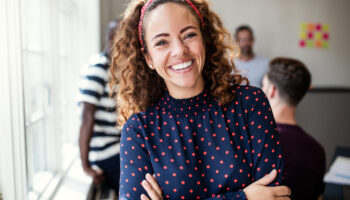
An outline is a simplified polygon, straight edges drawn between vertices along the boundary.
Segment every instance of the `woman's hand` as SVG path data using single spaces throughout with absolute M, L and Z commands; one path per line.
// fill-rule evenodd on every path
M 276 178 L 277 174 L 276 168 L 269 173 L 269 174 L 262 178 L 256 181 L 249 185 L 245 188 L 243 190 L 248 200 L 267 200 L 265 199 L 274 200 L 290 200 L 289 196 L 291 195 L 291 191 L 288 187 L 284 186 L 280 186 L 268 187 L 267 185 L 273 181 Z
M 153 175 L 153 176 L 148 173 L 146 175 L 146 180 L 143 180 L 142 183 L 143 188 L 145 189 L 148 195 L 151 199 L 152 200 L 163 200 L 162 192 L 161 189 L 156 180 L 155 175 Z M 141 200 L 151 200 L 144 194 L 141 195 Z

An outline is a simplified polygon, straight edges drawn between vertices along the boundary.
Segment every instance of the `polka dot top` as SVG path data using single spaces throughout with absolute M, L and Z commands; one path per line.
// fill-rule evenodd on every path
M 187 99 L 175 99 L 166 93 L 157 104 L 151 106 L 144 112 L 132 115 L 123 127 L 121 143 L 121 156 L 120 199 L 140 199 L 140 194 L 147 194 L 141 185 L 141 181 L 145 179 L 146 173 L 155 174 L 157 181 L 162 189 L 164 199 L 247 199 L 242 189 L 271 171 L 274 168 L 278 170 L 278 176 L 271 185 L 280 185 L 282 180 L 283 161 L 275 122 L 267 98 L 260 89 L 249 86 L 237 86 L 233 91 L 235 99 L 224 107 L 205 90 L 197 96 Z

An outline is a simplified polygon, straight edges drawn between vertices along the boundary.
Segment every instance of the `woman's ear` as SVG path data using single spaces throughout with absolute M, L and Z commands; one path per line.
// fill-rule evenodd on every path
M 143 48 L 141 49 L 143 53 L 143 55 L 148 66 L 152 69 L 154 69 L 152 64 L 152 60 L 148 53 L 145 53 Z

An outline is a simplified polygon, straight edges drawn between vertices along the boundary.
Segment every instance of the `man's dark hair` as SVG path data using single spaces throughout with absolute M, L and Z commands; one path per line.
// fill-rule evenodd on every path
M 300 101 L 309 89 L 311 81 L 311 74 L 303 63 L 298 60 L 289 58 L 284 58 L 280 57 L 272 60 L 269 65 L 269 70 L 267 73 L 267 77 L 270 82 L 275 85 L 278 90 L 281 97 L 283 99 L 290 105 L 296 106 Z
M 234 36 L 236 40 L 238 37 L 238 33 L 242 31 L 246 31 L 245 30 L 249 31 L 252 37 L 253 38 L 254 38 L 254 34 L 253 31 L 250 26 L 246 25 L 242 25 L 236 28 Z

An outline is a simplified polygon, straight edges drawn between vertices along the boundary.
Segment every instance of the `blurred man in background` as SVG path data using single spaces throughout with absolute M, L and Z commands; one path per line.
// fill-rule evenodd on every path
M 234 61 L 236 65 L 238 70 L 240 71 L 243 76 L 247 77 L 250 82 L 250 85 L 261 88 L 262 84 L 262 80 L 267 71 L 268 65 L 268 59 L 262 57 L 255 54 L 253 50 L 254 41 L 254 37 L 253 30 L 249 26 L 243 25 L 237 28 L 234 36 L 235 40 L 238 45 L 240 49 L 240 53 L 238 58 Z
M 115 102 L 109 95 L 109 91 L 108 80 L 110 75 L 109 72 L 109 60 L 108 56 L 118 23 L 117 21 L 111 21 L 107 31 L 106 46 L 104 52 L 93 56 L 91 60 L 91 64 L 84 69 L 82 79 L 79 86 L 80 91 L 79 98 L 79 102 L 83 109 L 82 114 L 82 120 L 80 130 L 79 143 L 81 160 L 84 172 L 92 178 L 94 183 L 98 185 L 103 184 L 113 189 L 118 194 L 119 187 L 120 159 L 119 153 L 120 151 L 120 130 L 116 128 L 116 111 Z

